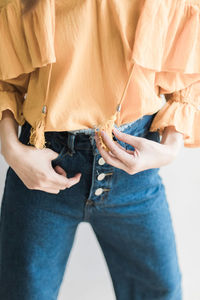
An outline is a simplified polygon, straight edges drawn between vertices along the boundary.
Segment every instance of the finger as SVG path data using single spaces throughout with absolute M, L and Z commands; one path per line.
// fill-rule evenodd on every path
M 118 147 L 124 151 L 132 155 L 133 155 L 135 150 L 128 150 L 126 149 L 122 146 L 116 141 L 113 142 L 116 144 L 117 148 Z M 113 153 L 109 151 L 110 154 L 115 157 Z
M 97 146 L 99 151 L 101 155 L 107 163 L 117 168 L 119 168 L 123 170 L 126 170 L 127 169 L 127 165 L 125 164 L 120 160 L 113 154 L 109 151 L 110 152 L 106 151 L 102 146 L 101 148 L 99 140 L 97 137 L 96 142 Z
M 113 142 L 121 149 L 129 153 L 129 154 L 133 154 L 135 150 L 130 150 L 126 149 L 122 146 L 116 141 Z
M 68 188 L 76 184 L 80 181 L 81 175 L 81 173 L 77 173 L 74 177 L 69 178 L 68 181 L 67 186 Z
M 71 181 L 72 182 L 72 184 L 74 179 L 75 183 L 80 180 L 81 175 L 82 175 L 81 173 L 77 173 L 74 177 L 70 178 L 69 178 L 66 176 L 61 175 L 54 171 L 53 172 L 50 183 L 51 183 L 51 187 L 56 187 L 60 189 L 64 189 L 70 185 L 71 185 Z
M 103 140 L 105 144 L 110 150 L 115 157 L 120 161 L 126 165 L 130 164 L 130 155 L 126 152 L 118 147 L 110 138 L 107 134 L 106 132 L 101 132 L 101 135 Z M 111 157 L 110 153 L 109 156 L 105 154 L 107 158 Z M 97 141 L 99 141 L 99 139 L 97 136 Z M 101 145 L 100 148 L 102 148 Z
M 121 132 L 115 128 L 112 129 L 114 130 L 112 130 L 117 139 L 118 139 L 128 144 L 129 144 L 135 148 L 139 148 L 142 142 L 143 142 L 143 138 L 124 133 L 125 132 Z
M 68 176 L 67 175 L 66 171 L 61 167 L 62 166 L 56 165 L 55 168 L 54 168 L 57 173 L 64 176 Z
M 55 181 L 49 185 L 47 186 L 43 186 L 38 189 L 49 191 L 48 190 L 56 191 L 54 190 L 66 190 L 64 189 L 69 188 L 73 185 L 79 182 L 81 177 L 81 174 L 79 173 L 77 173 L 74 177 L 70 178 L 66 178 L 65 184 L 59 185 L 59 183 L 55 182 Z

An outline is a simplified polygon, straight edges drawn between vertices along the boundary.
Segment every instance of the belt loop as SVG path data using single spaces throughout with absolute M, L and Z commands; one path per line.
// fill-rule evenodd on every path
M 90 142 L 92 147 L 93 153 L 93 155 L 97 155 L 98 153 L 98 151 L 94 137 L 95 137 L 95 132 L 92 132 L 89 137 Z
M 75 152 L 74 147 L 75 135 L 69 132 L 68 131 L 67 138 L 67 142 L 68 150 L 67 148 L 68 154 L 72 156 Z

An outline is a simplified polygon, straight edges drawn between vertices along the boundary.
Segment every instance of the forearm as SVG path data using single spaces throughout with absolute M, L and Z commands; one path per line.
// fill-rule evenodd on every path
M 1 153 L 5 158 L 6 153 L 10 150 L 12 151 L 17 143 L 19 143 L 18 136 L 18 126 L 19 126 L 14 117 L 13 113 L 10 110 L 6 110 L 2 112 L 2 118 L 0 121 L 0 131 L 1 149 Z

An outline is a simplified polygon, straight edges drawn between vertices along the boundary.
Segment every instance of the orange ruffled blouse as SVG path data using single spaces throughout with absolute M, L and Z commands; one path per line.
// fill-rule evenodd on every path
M 118 126 L 131 122 L 147 114 L 157 113 L 150 127 L 150 131 L 159 131 L 161 135 L 165 127 L 173 125 L 176 130 L 184 134 L 184 147 L 200 147 L 200 0 L 111 0 L 107 1 L 93 0 L 40 0 L 34 9 L 22 16 L 22 5 L 20 0 L 0 0 L 0 120 L 2 116 L 2 110 L 10 109 L 19 125 L 23 125 L 26 119 L 31 125 L 31 131 L 29 143 L 40 149 L 46 147 L 44 131 L 66 131 L 88 128 L 97 128 L 105 130 L 112 139 L 112 130 L 114 123 Z M 166 100 L 163 105 L 163 94 Z M 106 148 L 102 140 L 102 146 Z

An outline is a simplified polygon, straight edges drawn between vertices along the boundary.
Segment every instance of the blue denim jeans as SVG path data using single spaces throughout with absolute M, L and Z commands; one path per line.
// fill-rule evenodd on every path
M 27 188 L 10 166 L 7 171 L 1 209 L 0 230 L 0 300 L 53 300 L 57 299 L 69 256 L 73 243 L 77 227 L 80 222 L 88 222 L 92 227 L 105 257 L 112 281 L 116 299 L 121 300 L 182 300 L 181 276 L 176 249 L 175 236 L 164 186 L 158 168 L 150 169 L 131 175 L 120 169 L 108 164 L 102 159 L 95 142 L 93 128 L 72 131 L 54 132 L 45 132 L 48 147 L 59 153 L 58 157 L 52 161 L 52 166 L 59 165 L 66 171 L 68 177 L 72 177 L 80 171 L 83 175 L 78 183 L 55 194 L 39 190 L 32 190 Z M 140 136 L 160 143 L 159 132 L 150 132 L 149 129 L 155 114 L 144 116 L 136 121 L 119 126 L 119 130 L 131 135 Z M 22 128 L 19 139 L 23 143 L 28 145 L 30 125 L 27 121 Z M 131 146 L 115 138 L 123 147 L 133 149 Z

